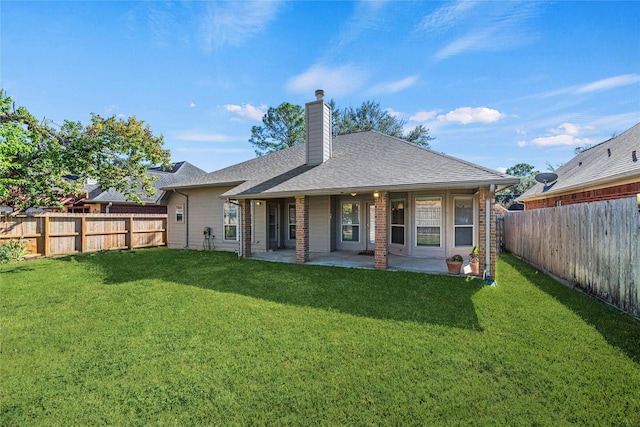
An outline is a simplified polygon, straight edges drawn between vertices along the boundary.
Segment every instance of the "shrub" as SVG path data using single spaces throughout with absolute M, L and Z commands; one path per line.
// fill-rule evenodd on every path
M 0 246 L 0 265 L 6 264 L 11 261 L 17 260 L 22 257 L 30 251 L 26 247 L 26 240 L 22 239 L 12 239 L 7 242 L 1 245 Z

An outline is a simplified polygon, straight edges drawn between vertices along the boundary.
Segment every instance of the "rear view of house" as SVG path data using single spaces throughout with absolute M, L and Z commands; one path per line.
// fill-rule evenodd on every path
M 164 189 L 171 195 L 168 207 L 169 219 L 169 246 L 197 249 L 215 246 L 216 250 L 236 250 L 247 258 L 253 253 L 295 247 L 297 262 L 307 262 L 310 252 L 355 251 L 373 251 L 372 267 L 387 269 L 387 253 L 411 257 L 444 259 L 454 254 L 468 254 L 474 246 L 479 246 L 481 258 L 489 272 L 494 272 L 495 252 L 494 194 L 498 190 L 517 183 L 518 179 L 462 160 L 429 150 L 400 139 L 372 131 L 332 136 L 330 108 L 325 104 L 323 91 L 318 90 L 315 100 L 306 104 L 307 143 L 228 167 Z

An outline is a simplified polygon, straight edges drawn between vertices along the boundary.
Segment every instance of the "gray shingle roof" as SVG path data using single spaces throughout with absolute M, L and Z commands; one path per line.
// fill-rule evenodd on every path
M 153 185 L 157 190 L 156 195 L 149 197 L 141 197 L 146 204 L 159 204 L 165 193 L 161 188 L 173 185 L 183 181 L 194 179 L 196 177 L 206 174 L 206 172 L 187 162 L 176 162 L 171 169 L 149 168 L 146 175 L 157 178 Z M 106 191 L 101 191 L 98 186 L 89 193 L 89 198 L 84 202 L 107 203 L 127 203 L 131 201 L 126 198 L 124 194 L 112 188 Z
M 615 137 L 590 148 L 577 155 L 571 160 L 554 171 L 558 176 L 557 182 L 545 189 L 543 184 L 537 184 L 521 195 L 519 200 L 544 197 L 569 192 L 575 189 L 588 187 L 592 185 L 598 185 L 622 179 L 637 177 L 640 181 L 640 160 L 634 162 L 632 158 L 632 151 L 636 150 L 636 155 L 640 158 L 640 122 L 623 133 Z
M 492 183 L 507 185 L 518 183 L 518 179 L 462 160 L 426 149 L 414 144 L 374 131 L 366 131 L 334 137 L 333 152 L 331 159 L 317 166 L 306 166 L 305 143 L 219 170 L 168 188 L 179 188 L 236 185 L 222 196 L 230 197 L 277 197 L 298 194 L 327 194 L 352 191 L 405 189 L 484 185 Z

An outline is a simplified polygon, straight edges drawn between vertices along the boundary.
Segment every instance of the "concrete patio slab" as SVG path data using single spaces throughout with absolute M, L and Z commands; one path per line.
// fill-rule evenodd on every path
M 310 252 L 307 264 L 370 269 L 374 269 L 374 257 L 371 255 L 362 255 L 358 252 L 346 251 L 322 252 Z M 444 259 L 410 257 L 388 254 L 388 270 L 395 271 L 408 271 L 437 274 L 449 274 Z M 252 254 L 250 258 L 260 260 L 276 262 L 295 263 L 295 249 L 283 249 L 272 251 Z

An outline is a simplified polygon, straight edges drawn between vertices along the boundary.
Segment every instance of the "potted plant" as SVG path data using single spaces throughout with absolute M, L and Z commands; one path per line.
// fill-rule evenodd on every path
M 457 254 L 451 257 L 446 259 L 448 270 L 450 274 L 460 274 L 461 269 L 463 262 L 463 258 L 461 255 Z
M 471 270 L 471 274 L 478 276 L 480 274 L 479 271 L 479 250 L 477 246 L 474 246 L 471 253 L 469 255 L 469 263 Z

